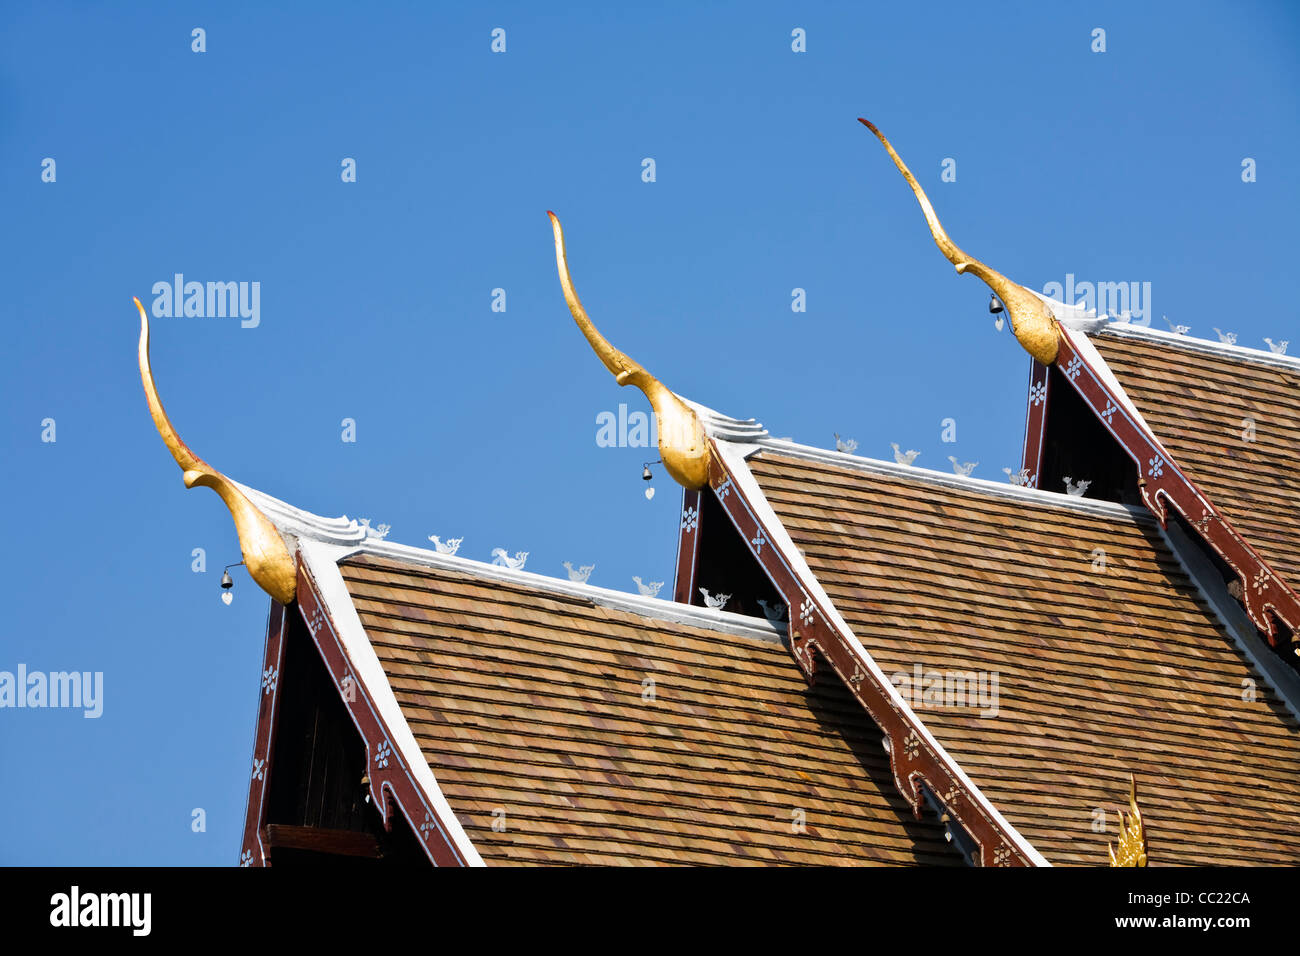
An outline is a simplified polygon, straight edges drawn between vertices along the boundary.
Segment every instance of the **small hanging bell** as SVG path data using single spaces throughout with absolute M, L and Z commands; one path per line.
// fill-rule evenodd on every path
M 1002 304 L 995 295 L 991 295 L 988 308 L 990 313 L 995 316 L 995 327 L 998 332 L 1004 328 L 1005 318 L 1003 314 L 1004 309 Z

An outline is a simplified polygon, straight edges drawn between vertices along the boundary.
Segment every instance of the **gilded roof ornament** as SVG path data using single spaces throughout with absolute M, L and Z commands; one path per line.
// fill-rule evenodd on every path
M 165 445 L 183 471 L 185 487 L 204 486 L 213 489 L 227 506 L 235 523 L 245 564 L 253 580 L 276 601 L 287 605 L 293 601 L 296 593 L 296 568 L 283 538 L 267 517 L 257 509 L 232 481 L 196 456 L 178 435 L 164 409 L 156 390 L 149 359 L 149 322 L 140 300 L 136 297 L 135 303 L 142 319 L 139 347 L 139 363 L 143 386 L 153 421 Z
M 1135 778 L 1130 775 L 1130 813 L 1126 820 L 1123 810 L 1117 810 L 1120 820 L 1120 834 L 1118 850 L 1113 846 L 1108 844 L 1111 867 L 1146 867 L 1148 862 L 1146 837 L 1141 814 L 1136 801 L 1136 789 Z
M 659 450 L 666 470 L 680 484 L 695 491 L 707 485 L 710 446 L 701 422 L 693 409 L 641 366 L 609 343 L 590 320 L 573 286 L 567 262 L 563 232 L 558 217 L 548 211 L 553 227 L 558 272 L 566 302 L 578 326 L 599 358 L 621 386 L 631 384 L 639 388 L 649 400 L 657 420 Z
M 1022 346 L 1040 363 L 1050 366 L 1055 360 L 1059 345 L 1059 332 L 1056 319 L 1042 300 L 1027 289 L 965 253 L 948 237 L 923 189 L 884 135 L 868 120 L 859 118 L 861 122 L 880 140 L 917 197 L 937 246 L 959 273 L 971 272 L 985 282 L 997 295 L 1005 306 L 1015 334 Z

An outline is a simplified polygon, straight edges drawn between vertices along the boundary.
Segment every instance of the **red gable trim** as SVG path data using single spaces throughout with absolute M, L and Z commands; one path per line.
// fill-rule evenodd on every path
M 1244 607 L 1253 624 L 1268 636 L 1269 642 L 1276 648 L 1278 641 L 1276 622 L 1268 615 L 1269 611 L 1296 633 L 1300 633 L 1300 597 L 1281 579 L 1160 446 L 1157 438 L 1129 414 L 1124 403 L 1077 347 L 1069 330 L 1063 329 L 1055 364 L 1137 465 L 1139 490 L 1145 505 L 1165 527 L 1168 515 L 1167 505 L 1172 504 L 1204 540 L 1210 545 L 1239 576 Z
M 937 802 L 965 828 L 978 847 L 982 866 L 1020 866 L 1039 865 L 1021 851 L 1008 825 L 992 817 L 973 796 L 972 789 L 949 756 L 936 750 L 918 718 L 900 708 L 876 673 L 879 669 L 840 632 L 819 600 L 808 593 L 779 547 L 772 544 L 772 529 L 765 526 L 723 460 L 714 441 L 709 470 L 709 483 L 729 518 L 787 605 L 788 631 L 793 657 L 811 684 L 815 675 L 815 651 L 819 651 L 886 737 L 894 782 L 919 820 L 925 800 L 921 787 L 923 782 Z
M 379 810 L 386 828 L 391 830 L 390 811 L 385 795 L 391 796 L 411 827 L 434 866 L 468 866 L 448 832 L 446 823 L 416 782 L 399 749 L 393 746 L 393 733 L 370 698 L 369 690 L 357 676 L 320 593 L 312 574 L 298 553 L 298 609 L 346 708 L 365 744 L 371 798 Z
M 698 545 L 700 538 L 700 506 L 701 496 L 698 490 L 684 489 L 682 512 L 683 518 L 680 529 L 679 546 L 674 583 L 674 601 L 678 603 L 691 604 L 693 595 L 695 594 L 698 552 Z
M 267 849 L 263 840 L 263 829 L 265 822 L 265 798 L 269 784 L 274 746 L 274 732 L 278 710 L 280 676 L 282 672 L 284 635 L 287 618 L 287 608 L 272 599 L 271 604 L 264 657 L 264 667 L 259 687 L 259 709 L 240 862 L 241 866 L 269 866 Z
M 391 795 L 436 866 L 466 864 L 446 833 L 446 827 L 434 808 L 430 807 L 395 750 L 383 751 L 385 766 L 378 766 L 379 748 L 393 739 L 362 682 L 351 676 L 354 672 L 314 582 L 300 555 L 298 562 L 297 606 L 345 706 L 366 743 L 371 796 L 387 827 L 391 828 L 390 806 L 385 797 Z M 288 609 L 272 601 L 260 691 L 258 720 L 240 866 L 269 866 L 271 862 L 266 841 L 266 799 L 271 774 Z M 418 823 L 406 807 L 424 809 L 424 819 Z M 351 687 L 345 691 L 343 681 L 350 681 Z
M 1027 401 L 1025 440 L 1022 458 L 1022 466 L 1026 476 L 1025 487 L 1040 488 L 1039 478 L 1046 433 L 1050 398 L 1049 368 L 1032 359 L 1030 379 Z
M 431 862 L 438 866 L 463 866 L 468 865 L 449 833 L 446 823 L 416 782 L 411 770 L 403 760 L 399 749 L 393 745 L 394 735 L 380 715 L 364 682 L 357 678 L 357 671 L 338 636 L 337 628 L 327 609 L 314 579 L 299 553 L 297 560 L 298 577 L 297 596 L 298 609 L 354 724 L 366 744 L 371 795 L 387 828 L 391 829 L 390 806 L 385 795 L 391 796 L 417 836 Z

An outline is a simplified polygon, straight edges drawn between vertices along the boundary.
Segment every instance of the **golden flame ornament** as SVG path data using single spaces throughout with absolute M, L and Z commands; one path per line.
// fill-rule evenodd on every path
M 144 390 L 154 424 L 168 450 L 183 471 L 183 480 L 186 487 L 204 486 L 213 489 L 225 503 L 234 521 L 245 565 L 254 581 L 275 600 L 286 605 L 293 601 L 296 593 L 296 567 L 283 538 L 267 517 L 256 508 L 231 480 L 196 456 L 179 436 L 166 413 L 156 390 L 149 357 L 149 326 L 147 314 L 139 299 L 135 297 L 134 302 L 140 314 L 139 364 Z
M 1126 821 L 1123 809 L 1117 811 L 1120 821 L 1120 834 L 1118 850 L 1108 843 L 1108 849 L 1111 867 L 1146 867 L 1148 862 L 1146 837 L 1141 812 L 1136 801 L 1136 790 L 1135 777 L 1130 774 L 1130 812 Z
M 997 295 L 1005 307 L 1018 341 L 1034 358 L 1044 365 L 1053 365 L 1058 352 L 1060 332 L 1055 318 L 1044 302 L 1027 289 L 965 253 L 948 237 L 923 189 L 884 135 L 868 119 L 858 119 L 879 139 L 912 189 L 923 211 L 935 244 L 961 275 L 970 271 L 985 282 Z
M 631 384 L 639 388 L 650 401 L 657 422 L 659 450 L 666 470 L 680 485 L 696 491 L 707 484 L 710 446 L 702 425 L 694 410 L 641 366 L 609 343 L 590 320 L 574 288 L 568 267 L 563 231 L 556 214 L 547 211 L 553 227 L 558 272 L 566 302 L 575 321 L 600 360 L 615 377 L 620 386 Z

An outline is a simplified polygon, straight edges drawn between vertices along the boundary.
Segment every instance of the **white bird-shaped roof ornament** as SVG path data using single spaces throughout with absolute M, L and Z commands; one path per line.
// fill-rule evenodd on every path
M 1064 477 L 1063 480 L 1066 486 L 1068 494 L 1075 497 L 1082 497 L 1086 492 L 1091 483 L 1091 480 L 1081 480 L 1077 482 L 1073 482 L 1070 477 Z
M 901 451 L 899 444 L 895 442 L 891 442 L 896 463 L 910 466 L 921 452 L 915 450 Z
M 1009 467 L 1003 467 L 1002 470 L 1007 476 L 1010 483 L 1018 486 L 1027 487 L 1030 483 L 1030 476 L 1028 467 L 1023 467 L 1018 471 L 1014 471 Z
M 657 596 L 664 583 L 665 582 L 643 582 L 639 576 L 633 576 L 632 579 L 636 584 L 641 595 L 653 598 Z
M 586 583 L 594 569 L 595 565 L 581 566 L 575 569 L 570 562 L 566 561 L 561 564 L 567 570 L 569 581 L 580 583 Z
M 493 559 L 492 564 L 497 565 L 504 566 L 513 570 L 521 570 L 524 566 L 529 553 L 527 552 L 518 551 L 512 559 L 503 548 L 497 547 L 492 550 Z
M 455 555 L 459 547 L 463 541 L 463 538 L 450 538 L 445 542 L 441 540 L 438 535 L 431 535 L 427 537 L 435 546 L 438 553 L 448 555 Z
M 712 595 L 702 587 L 698 589 L 704 599 L 706 606 L 713 609 L 723 609 L 732 596 L 728 594 L 722 594 Z

